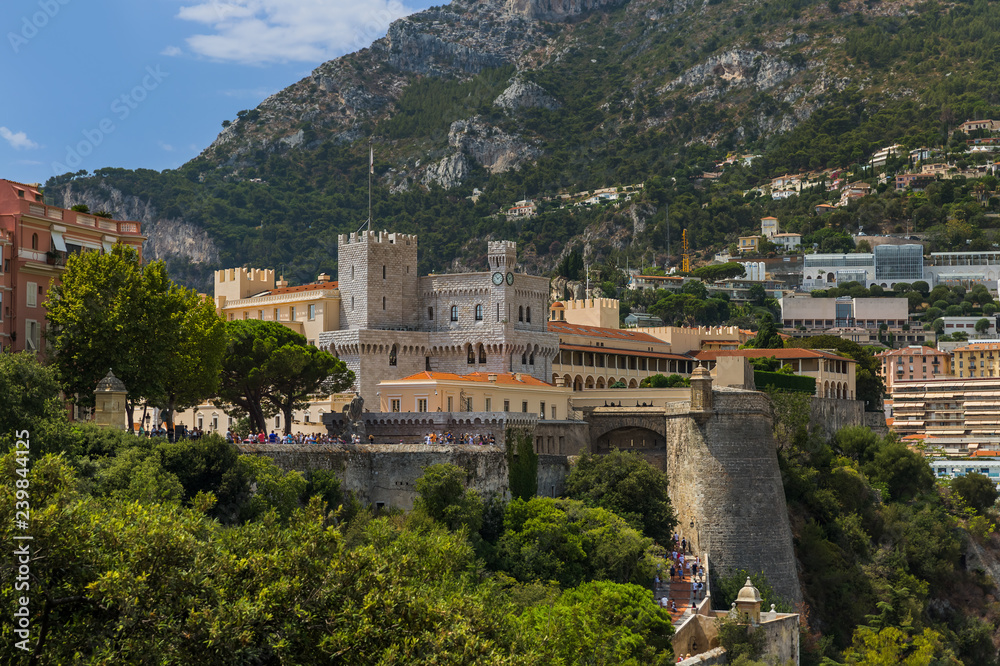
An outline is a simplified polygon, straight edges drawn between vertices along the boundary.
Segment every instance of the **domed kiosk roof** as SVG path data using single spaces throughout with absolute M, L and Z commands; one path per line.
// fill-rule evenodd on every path
M 95 392 L 128 392 L 123 382 L 113 374 L 113 372 L 110 368 L 108 373 L 97 385 Z
M 739 592 L 736 601 L 746 603 L 761 603 L 761 597 L 759 591 L 753 584 L 750 578 L 748 577 L 744 586 Z

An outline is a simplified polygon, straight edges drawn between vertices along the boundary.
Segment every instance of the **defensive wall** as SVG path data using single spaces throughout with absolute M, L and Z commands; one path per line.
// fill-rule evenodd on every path
M 392 506 L 410 510 L 417 495 L 414 484 L 427 466 L 445 463 L 454 464 L 466 470 L 468 486 L 483 495 L 506 494 L 508 487 L 508 475 L 505 451 L 502 446 L 399 444 L 322 445 L 240 444 L 240 453 L 269 456 L 280 468 L 304 473 L 312 469 L 328 469 L 334 471 L 343 481 L 343 489 L 353 492 L 361 502 L 375 506 Z
M 344 481 L 344 488 L 353 491 L 363 502 L 411 508 L 416 495 L 414 484 L 428 464 L 451 463 L 467 469 L 469 486 L 485 494 L 508 492 L 508 474 L 503 436 L 509 426 L 531 430 L 538 459 L 538 495 L 560 496 L 575 457 L 585 452 L 604 454 L 615 448 L 637 452 L 669 476 L 671 499 L 679 520 L 678 531 L 691 541 L 696 552 L 712 552 L 715 573 L 724 576 L 737 569 L 764 573 L 778 594 L 793 604 L 801 601 L 791 533 L 772 429 L 773 408 L 765 393 L 726 387 L 713 388 L 707 374 L 687 391 L 689 399 L 662 401 L 658 406 L 586 407 L 573 414 L 581 418 L 561 421 L 541 420 L 534 414 L 515 412 L 395 413 L 364 413 L 358 430 L 365 441 L 359 445 L 243 445 L 243 452 L 270 455 L 282 468 L 303 471 L 313 468 L 334 469 Z M 861 402 L 845 400 L 812 399 L 812 425 L 829 433 L 845 425 L 863 425 L 866 417 Z M 423 444 L 426 433 L 494 434 L 496 446 Z M 332 434 L 340 434 L 345 424 L 342 414 L 326 414 L 324 420 Z M 376 443 L 366 442 L 370 433 Z

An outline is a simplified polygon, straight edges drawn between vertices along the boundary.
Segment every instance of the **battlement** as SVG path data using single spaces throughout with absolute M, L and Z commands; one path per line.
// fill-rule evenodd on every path
M 571 324 L 595 326 L 615 329 L 619 328 L 620 303 L 617 299 L 605 298 L 590 298 L 588 299 L 559 301 L 552 304 L 549 317 L 550 321 L 564 321 Z
M 488 254 L 502 254 L 508 251 L 516 252 L 516 241 L 502 240 L 498 241 L 488 241 Z
M 239 300 L 260 292 L 275 289 L 275 271 L 271 269 L 243 268 L 232 268 L 215 271 L 214 281 L 216 301 L 220 308 L 227 301 Z
M 413 234 L 395 233 L 391 233 L 386 230 L 379 232 L 367 230 L 362 232 L 338 235 L 338 246 L 348 245 L 380 243 L 414 245 L 417 243 L 417 235 Z

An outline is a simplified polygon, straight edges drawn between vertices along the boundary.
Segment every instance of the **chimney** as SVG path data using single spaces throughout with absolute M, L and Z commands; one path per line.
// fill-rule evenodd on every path
M 487 378 L 489 382 L 496 383 L 497 379 L 498 378 L 496 374 L 489 374 L 488 373 Z
M 522 374 L 520 373 L 515 373 L 514 376 L 514 380 L 519 382 L 522 381 Z
M 278 277 L 279 278 L 276 283 L 276 288 L 283 288 L 288 286 L 288 282 L 284 279 L 283 275 Z
M 318 277 L 317 281 L 320 283 L 326 283 L 330 281 L 330 277 L 329 275 L 325 273 L 321 273 Z

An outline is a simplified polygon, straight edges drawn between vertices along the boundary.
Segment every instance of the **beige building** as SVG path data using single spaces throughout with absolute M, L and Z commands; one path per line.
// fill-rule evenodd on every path
M 316 345 L 320 332 L 340 329 L 340 293 L 337 282 L 331 281 L 328 275 L 322 273 L 315 283 L 292 287 L 283 279 L 276 281 L 273 270 L 240 268 L 215 271 L 215 298 L 217 310 L 223 318 L 230 321 L 251 319 L 278 322 L 305 336 L 309 344 Z
M 695 355 L 696 359 L 707 364 L 710 370 L 714 368 L 720 357 L 731 356 L 750 358 L 766 358 L 773 357 L 780 361 L 782 366 L 790 366 L 796 375 L 812 377 L 816 380 L 816 396 L 825 398 L 856 399 L 856 361 L 827 351 L 810 349 L 784 348 L 782 349 L 748 349 L 729 351 L 704 351 Z
M 962 442 L 966 450 L 978 448 L 972 444 L 996 443 L 1000 438 L 1000 410 L 996 409 L 1000 401 L 1000 377 L 973 378 L 946 377 L 938 379 L 896 382 L 893 394 L 893 417 L 892 428 L 902 437 Z
M 796 329 L 803 328 L 806 332 L 824 330 L 835 328 L 865 328 L 878 330 L 884 323 L 889 330 L 902 332 L 902 327 L 908 323 L 908 300 L 904 298 L 814 298 L 806 296 L 792 296 L 780 299 L 783 324 L 786 329 Z
M 768 216 L 761 218 L 761 236 L 766 239 L 771 239 L 779 233 L 779 221 L 777 217 Z
M 892 396 L 896 384 L 903 381 L 924 380 L 938 378 L 950 374 L 951 357 L 948 353 L 920 345 L 914 345 L 895 350 L 888 350 L 875 355 L 881 362 L 881 373 L 886 386 L 886 392 Z
M 669 344 L 656 337 L 636 329 L 603 328 L 549 321 L 549 330 L 559 336 L 559 353 L 552 363 L 552 383 L 558 386 L 569 386 L 575 391 L 606 388 L 619 381 L 635 389 L 644 378 L 658 374 L 668 375 L 673 374 L 689 375 L 693 369 L 693 360 L 688 356 L 672 353 Z
M 540 420 L 559 420 L 568 418 L 569 412 L 568 400 L 572 389 L 552 385 L 525 374 L 476 372 L 463 375 L 424 371 L 398 380 L 383 380 L 378 384 L 379 410 L 384 413 L 415 412 L 519 412 L 537 415 Z
M 563 322 L 588 326 L 618 329 L 620 324 L 620 303 L 618 299 L 602 298 L 589 298 L 591 299 L 557 301 L 551 304 L 549 310 L 549 321 L 554 322 Z

